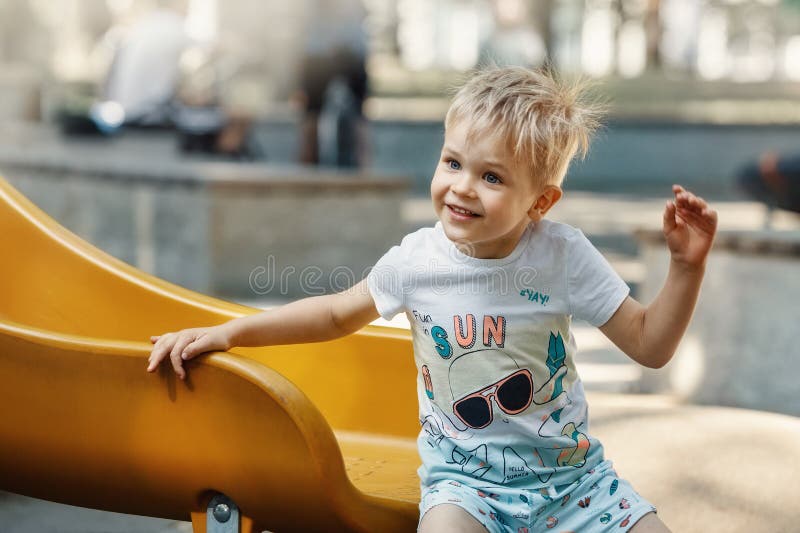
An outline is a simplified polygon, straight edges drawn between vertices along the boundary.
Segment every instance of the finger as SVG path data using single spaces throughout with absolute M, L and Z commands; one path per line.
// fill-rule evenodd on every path
M 148 372 L 152 372 L 160 363 L 165 357 L 171 347 L 170 341 L 173 337 L 174 333 L 169 333 L 162 335 L 154 345 L 149 358 Z
M 182 365 L 182 360 L 181 355 L 186 346 L 195 339 L 195 336 L 191 334 L 189 335 L 183 334 L 177 341 L 170 352 L 170 360 L 175 371 L 181 379 L 185 379 L 185 371 Z
M 699 213 L 703 208 L 697 203 L 697 199 L 694 197 L 689 197 L 683 202 L 678 203 L 678 208 L 684 210 L 688 212 L 694 212 Z
M 700 197 L 700 202 L 692 207 L 691 211 L 695 213 L 695 215 L 708 220 L 716 220 L 716 211 L 710 208 L 706 202 Z
M 163 346 L 162 346 L 152 351 L 150 356 L 148 360 L 148 364 L 147 371 L 151 372 L 155 370 L 163 360 L 168 352 L 168 346 Z
M 693 211 L 678 208 L 678 215 L 688 223 L 697 229 L 710 233 L 714 232 L 716 225 L 716 216 L 704 216 Z
M 716 212 L 712 209 L 708 208 L 707 206 L 700 208 L 694 206 L 690 206 L 686 207 L 678 206 L 677 208 L 680 213 L 691 214 L 696 217 L 701 218 L 706 218 L 711 219 L 716 217 Z
M 681 188 L 675 195 L 675 199 L 676 203 L 681 204 L 687 204 L 691 203 L 691 199 L 694 198 L 694 194 L 687 190 Z
M 676 200 L 676 205 L 679 209 L 683 209 L 689 211 L 701 212 L 703 208 L 708 207 L 704 200 L 688 192 L 684 192 L 679 195 Z
M 150 339 L 151 343 L 156 343 L 160 337 L 161 336 L 150 336 Z
M 157 346 L 162 345 L 175 335 L 176 334 L 172 332 L 168 332 L 163 334 L 159 336 L 157 336 L 156 345 Z
M 170 332 L 161 336 L 155 344 L 151 352 L 150 359 L 150 365 L 147 370 L 152 371 L 167 357 L 177 341 L 179 337 L 179 333 Z
M 182 359 L 188 360 L 211 349 L 211 342 L 208 335 L 203 335 L 186 346 L 182 352 Z
M 665 232 L 669 233 L 677 227 L 676 222 L 676 207 L 674 202 L 668 201 L 665 206 L 663 217 L 663 227 Z
M 697 196 L 693 196 L 690 200 L 690 206 L 694 209 L 700 212 L 708 206 L 707 202 L 701 197 Z
M 686 219 L 682 216 L 681 216 L 680 212 L 676 210 L 676 214 L 675 219 L 676 228 L 680 229 L 684 229 L 686 227 L 687 223 Z
M 185 371 L 182 365 L 182 360 L 178 357 L 173 356 L 171 351 L 170 355 L 170 359 L 173 369 L 175 373 L 181 380 L 185 379 L 186 375 Z
M 673 184 L 672 189 L 674 194 L 677 194 L 685 190 L 681 185 L 677 184 Z
M 176 342 L 171 351 L 171 357 L 174 356 L 180 357 L 183 352 L 187 346 L 197 338 L 195 334 L 187 334 L 181 336 Z
M 707 209 L 703 212 L 702 216 L 705 221 L 705 225 L 706 231 L 713 236 L 716 233 L 718 224 L 718 215 L 716 211 L 711 209 Z
M 677 212 L 678 216 L 682 218 L 688 222 L 701 222 L 704 220 L 702 216 L 690 209 L 678 208 Z
M 706 214 L 695 213 L 690 211 L 678 213 L 682 217 L 695 228 L 711 233 L 715 232 L 717 227 L 717 215 L 715 211 L 711 211 Z

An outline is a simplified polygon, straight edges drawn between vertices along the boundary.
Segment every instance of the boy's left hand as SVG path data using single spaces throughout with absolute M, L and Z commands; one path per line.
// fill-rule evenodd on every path
M 717 212 L 711 209 L 703 199 L 696 196 L 679 185 L 673 185 L 673 191 L 676 200 L 667 202 L 664 213 L 663 222 L 663 231 L 672 256 L 672 260 L 690 267 L 698 267 L 703 265 L 713 242 L 717 227 Z

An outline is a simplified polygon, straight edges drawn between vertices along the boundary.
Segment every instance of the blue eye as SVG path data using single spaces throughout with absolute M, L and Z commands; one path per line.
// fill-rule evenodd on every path
M 452 159 L 447 162 L 450 169 L 454 170 L 458 170 L 462 167 L 458 161 Z
M 484 178 L 488 183 L 493 184 L 498 184 L 502 183 L 502 180 L 498 177 L 494 175 L 489 173 L 484 176 Z

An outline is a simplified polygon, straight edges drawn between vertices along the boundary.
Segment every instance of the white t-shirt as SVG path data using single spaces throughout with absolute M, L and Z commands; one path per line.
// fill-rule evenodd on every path
M 369 289 L 380 315 L 388 320 L 403 310 L 411 325 L 416 366 L 421 426 L 418 445 L 423 464 L 419 473 L 424 484 L 448 478 L 473 485 L 498 484 L 535 488 L 569 483 L 603 460 L 602 445 L 588 434 L 587 404 L 574 362 L 576 347 L 570 326 L 572 316 L 600 327 L 612 316 L 630 292 L 628 287 L 580 231 L 564 224 L 545 220 L 529 225 L 511 255 L 500 259 L 479 259 L 463 254 L 446 236 L 440 224 L 411 233 L 380 259 L 368 276 Z

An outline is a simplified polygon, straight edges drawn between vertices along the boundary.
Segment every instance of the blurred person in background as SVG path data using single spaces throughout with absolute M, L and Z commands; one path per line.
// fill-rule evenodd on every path
M 495 28 L 488 39 L 482 46 L 481 55 L 484 62 L 489 61 L 498 65 L 512 65 L 525 66 L 530 68 L 542 66 L 546 60 L 547 52 L 545 40 L 529 23 L 530 18 L 529 11 L 532 6 L 523 0 L 494 0 L 491 5 L 495 23 Z
M 180 150 L 185 154 L 190 153 L 219 156 L 245 161 L 266 159 L 266 154 L 251 134 L 253 118 L 250 114 L 228 108 L 224 105 L 222 97 L 223 86 L 237 70 L 236 65 L 229 69 L 228 76 L 221 74 L 224 52 L 218 48 L 195 46 L 186 50 L 181 59 L 181 72 L 179 86 L 175 100 L 171 107 L 170 117 L 178 133 Z
M 363 166 L 365 159 L 363 103 L 367 93 L 367 74 L 366 69 L 367 39 L 363 25 L 366 12 L 360 0 L 311 0 L 305 47 L 299 74 L 299 87 L 293 99 L 302 107 L 304 113 L 301 128 L 300 163 L 345 167 Z
M 100 99 L 115 106 L 122 114 L 124 125 L 161 126 L 169 124 L 170 107 L 176 94 L 180 77 L 180 58 L 191 42 L 185 30 L 186 0 L 159 0 L 154 9 L 147 11 L 118 42 Z
M 762 154 L 758 160 L 746 164 L 738 171 L 738 182 L 748 195 L 768 206 L 771 212 L 774 208 L 784 209 L 800 213 L 800 153 L 785 154 L 769 151 Z M 771 216 L 767 221 L 767 226 L 771 225 Z

